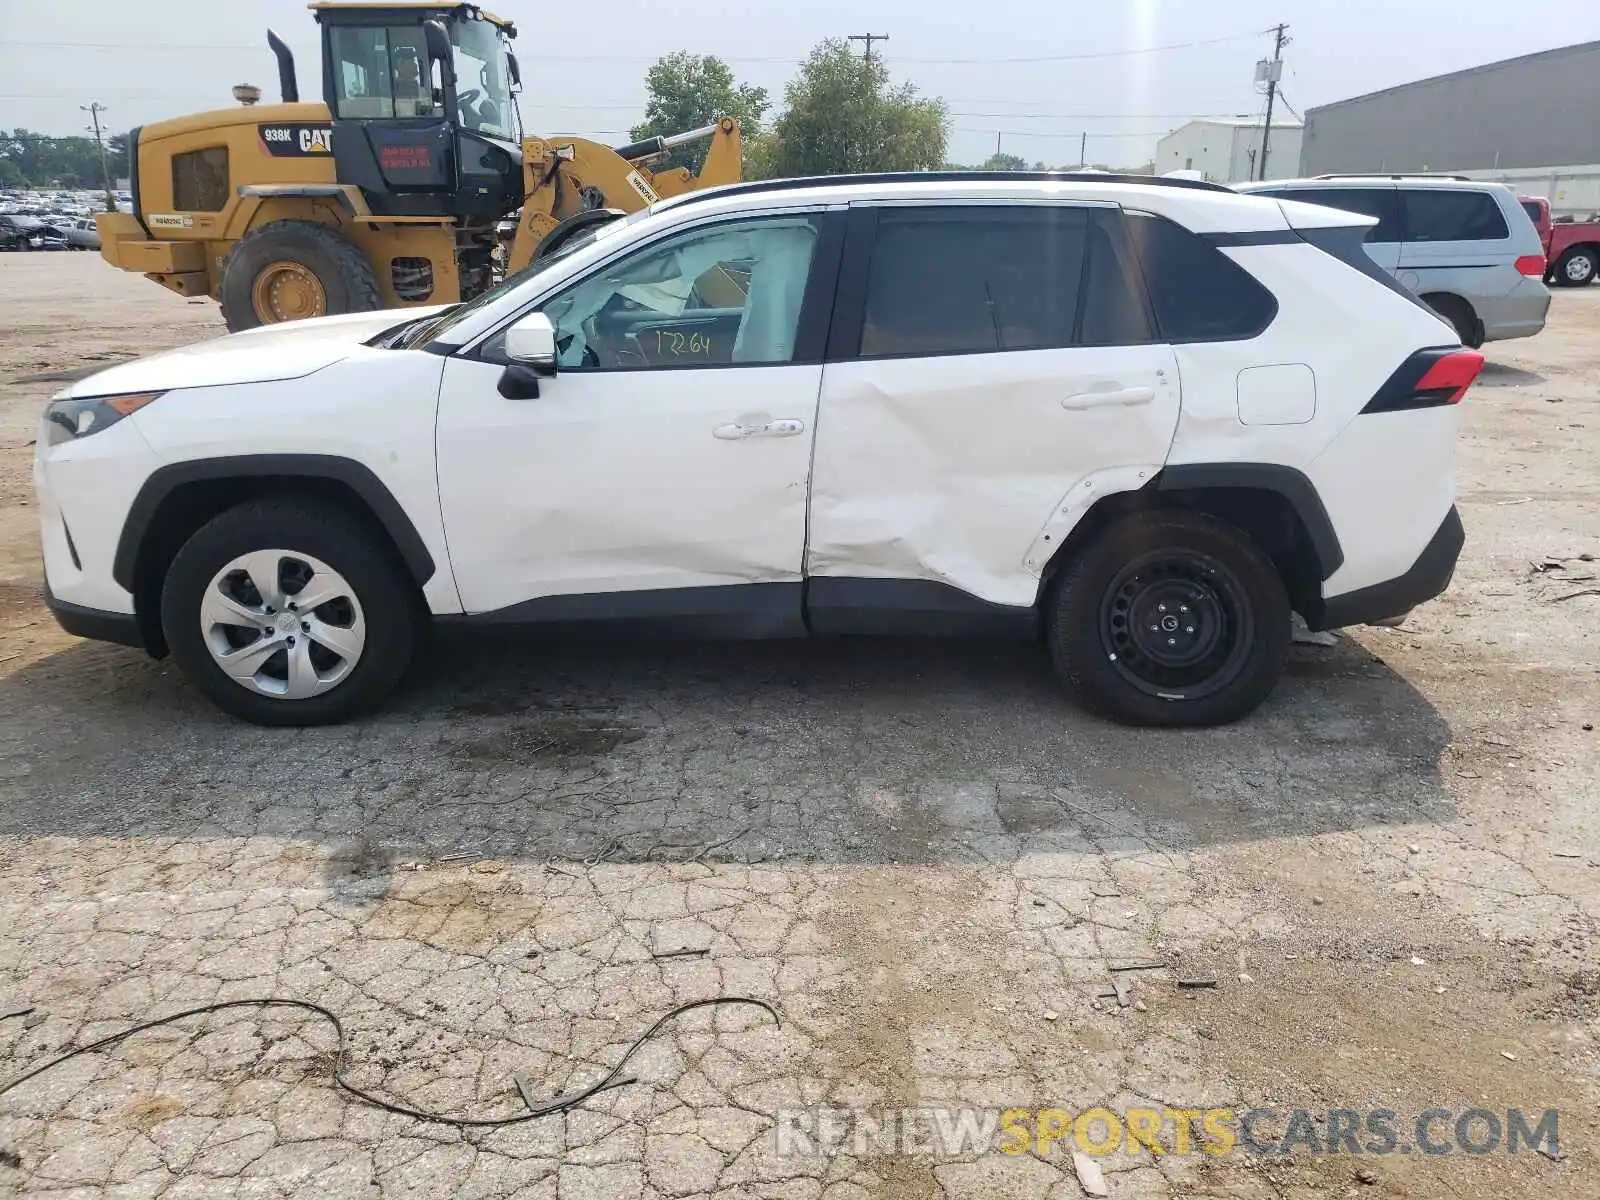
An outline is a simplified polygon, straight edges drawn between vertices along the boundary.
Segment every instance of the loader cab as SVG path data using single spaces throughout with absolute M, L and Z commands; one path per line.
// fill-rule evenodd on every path
M 417 3 L 398 0 L 388 5 L 325 0 L 310 5 L 322 29 L 324 93 L 332 117 L 331 146 L 340 183 L 359 185 L 374 213 L 392 216 L 451 216 L 466 222 L 493 218 L 518 206 L 522 190 L 521 131 L 514 96 L 518 70 L 510 46 L 514 26 L 470 4 Z

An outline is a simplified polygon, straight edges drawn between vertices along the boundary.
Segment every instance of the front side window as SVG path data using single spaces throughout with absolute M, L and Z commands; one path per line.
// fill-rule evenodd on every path
M 558 361 L 563 370 L 603 370 L 788 363 L 793 357 L 806 286 L 818 237 L 816 219 L 797 216 L 735 222 L 690 231 L 657 243 L 605 267 L 557 295 L 542 306 L 557 330 Z M 485 358 L 496 357 L 498 337 L 485 346 Z
M 1084 209 L 995 208 L 884 210 L 879 219 L 870 265 L 860 355 L 864 358 L 1031 350 L 1073 345 L 1088 223 Z
M 1401 190 L 1407 241 L 1431 242 L 1446 241 L 1498 240 L 1510 238 L 1509 228 L 1493 196 L 1485 192 L 1456 190 L 1441 188 L 1412 188 Z
M 443 110 L 435 95 L 423 31 L 420 26 L 337 26 L 332 31 L 333 68 L 336 74 L 338 117 L 349 119 L 381 119 L 443 116 Z

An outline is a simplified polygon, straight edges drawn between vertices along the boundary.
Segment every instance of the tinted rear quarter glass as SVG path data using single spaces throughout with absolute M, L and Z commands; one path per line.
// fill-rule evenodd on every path
M 1125 223 L 1141 264 L 1162 339 L 1171 342 L 1245 340 L 1261 334 L 1276 316 L 1277 303 L 1272 294 L 1249 273 L 1199 236 L 1164 218 L 1130 212 Z
M 1509 238 L 1510 232 L 1504 217 L 1493 196 L 1485 192 L 1442 188 L 1402 188 L 1400 192 L 1402 199 L 1406 241 L 1457 241 L 1500 240 Z
M 1365 238 L 1367 242 L 1384 243 L 1401 241 L 1398 192 L 1393 188 L 1352 188 L 1294 188 L 1280 193 L 1283 198 L 1305 203 L 1316 204 L 1378 218 L 1379 224 L 1368 231 Z

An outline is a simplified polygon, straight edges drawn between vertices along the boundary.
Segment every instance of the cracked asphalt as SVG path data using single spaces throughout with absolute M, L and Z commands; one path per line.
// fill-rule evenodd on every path
M 1064 701 L 1032 646 L 869 639 L 750 645 L 587 643 L 537 636 L 440 639 L 386 713 L 358 725 L 315 731 L 257 730 L 218 715 L 165 663 L 62 635 L 43 608 L 29 474 L 34 423 L 55 383 L 16 380 L 221 332 L 213 305 L 191 305 L 86 254 L 0 258 L 0 1011 L 33 1006 L 0 1022 L 0 1081 L 68 1048 L 184 1007 L 269 994 L 325 1004 L 344 1021 L 349 1081 L 406 1105 L 480 1118 L 525 1112 L 514 1077 L 541 1099 L 593 1083 L 661 1013 L 706 996 L 749 995 L 779 1007 L 698 1009 L 662 1031 L 627 1064 L 634 1081 L 563 1115 L 499 1129 L 465 1130 L 375 1110 L 334 1088 L 333 1030 L 310 1014 L 273 1010 L 200 1016 L 80 1057 L 0 1097 L 0 1193 L 44 1197 L 433 1197 L 1066 1200 L 1086 1194 L 1063 1143 L 1051 1153 L 779 1154 L 777 1114 L 801 1108 L 1059 1107 L 1560 1109 L 1560 1155 L 1118 1154 L 1100 1160 L 1111 1197 L 1574 1197 L 1600 1194 L 1600 732 L 1600 584 L 1600 425 L 1600 290 L 1557 293 L 1550 327 L 1539 339 L 1490 347 L 1491 368 L 1466 401 L 1460 489 L 1469 545 L 1452 589 L 1397 630 L 1350 630 L 1334 647 L 1298 646 L 1280 693 L 1251 721 L 1207 733 L 1131 731 L 1093 721 Z

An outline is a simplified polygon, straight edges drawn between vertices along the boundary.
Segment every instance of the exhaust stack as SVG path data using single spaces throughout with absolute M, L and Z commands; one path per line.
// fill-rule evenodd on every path
M 273 31 L 269 29 L 267 35 L 268 43 L 278 61 L 281 98 L 283 103 L 295 103 L 299 101 L 299 96 L 293 54 L 285 42 Z

